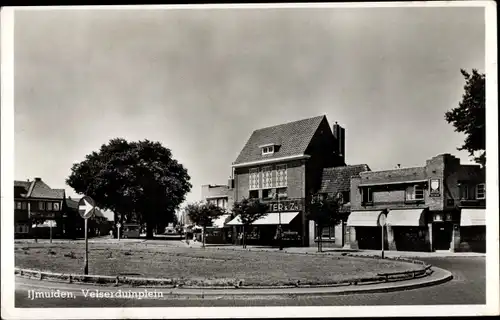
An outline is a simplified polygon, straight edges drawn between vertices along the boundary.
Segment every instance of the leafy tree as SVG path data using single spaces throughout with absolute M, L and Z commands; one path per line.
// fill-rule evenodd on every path
M 96 201 L 100 208 L 112 210 L 115 214 L 115 222 L 132 222 L 145 223 L 147 227 L 147 237 L 152 239 L 154 228 L 161 224 L 172 221 L 174 212 L 184 200 L 186 193 L 191 190 L 190 178 L 185 168 L 173 158 L 170 149 L 163 147 L 160 143 L 147 140 L 135 142 L 129 142 L 120 138 L 109 140 L 108 145 L 102 145 L 98 152 L 93 152 L 85 157 L 85 160 L 72 166 L 71 173 L 65 182 L 78 193 L 90 196 Z
M 212 203 L 200 202 L 202 203 L 195 203 L 187 205 L 185 209 L 190 219 L 194 224 L 203 227 L 202 240 L 202 246 L 205 247 L 205 242 L 206 228 L 213 225 L 213 221 L 224 214 L 225 214 L 225 210 L 219 207 Z
M 234 202 L 232 211 L 235 216 L 238 216 L 243 228 L 242 244 L 245 249 L 246 247 L 246 233 L 249 228 L 251 224 L 260 218 L 266 216 L 268 213 L 268 205 L 261 202 L 257 199 L 250 199 L 244 198 L 240 201 Z
M 328 226 L 336 225 L 340 220 L 339 210 L 341 205 L 340 202 L 340 198 L 336 197 L 316 194 L 312 196 L 312 198 L 307 215 L 308 219 L 315 221 L 316 226 L 317 230 L 317 234 L 318 252 L 322 252 L 322 239 L 321 235 L 323 227 Z
M 474 156 L 475 152 L 479 152 L 479 156 L 475 157 L 474 160 L 484 166 L 486 161 L 485 142 L 486 135 L 485 124 L 485 74 L 481 74 L 474 68 L 471 74 L 461 68 L 461 72 L 465 79 L 464 93 L 458 107 L 446 112 L 445 117 L 446 121 L 454 126 L 456 132 L 463 132 L 466 136 L 464 143 L 458 150 L 467 150 L 470 156 Z

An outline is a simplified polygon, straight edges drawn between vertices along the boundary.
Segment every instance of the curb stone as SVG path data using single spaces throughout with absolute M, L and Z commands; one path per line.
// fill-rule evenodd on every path
M 196 288 L 207 289 L 238 289 L 243 288 L 248 289 L 301 288 L 311 288 L 365 285 L 386 282 L 390 282 L 403 281 L 419 277 L 425 277 L 431 275 L 426 272 L 431 266 L 426 266 L 424 262 L 416 260 L 410 260 L 406 262 L 425 266 L 423 268 L 403 271 L 396 273 L 380 273 L 373 277 L 354 277 L 329 283 L 307 284 L 301 284 L 299 281 L 291 279 L 289 285 L 272 286 L 244 285 L 244 279 L 229 279 L 221 285 L 188 285 L 184 279 L 165 279 L 147 278 L 94 275 L 90 275 L 66 274 L 25 269 L 15 268 L 15 274 L 22 276 L 31 278 L 30 274 L 37 276 L 39 280 L 45 279 L 49 279 L 72 283 L 77 282 L 99 284 L 112 284 L 116 286 L 121 284 L 134 286 L 138 287 L 146 285 L 156 285 L 162 287 L 175 288 L 180 287 L 198 289 Z M 384 259 L 380 257 L 359 256 L 366 259 Z M 347 256 L 358 257 L 358 255 L 349 255 Z M 399 260 L 390 258 L 389 260 Z

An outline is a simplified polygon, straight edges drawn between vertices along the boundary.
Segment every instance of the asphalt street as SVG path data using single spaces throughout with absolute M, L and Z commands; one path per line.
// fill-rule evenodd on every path
M 15 299 L 15 306 L 23 308 L 36 307 L 127 307 L 210 307 L 249 306 L 357 306 L 425 305 L 468 304 L 486 304 L 486 296 L 485 257 L 430 257 L 420 259 L 438 267 L 451 271 L 454 277 L 451 281 L 435 286 L 396 292 L 382 293 L 340 295 L 330 296 L 294 296 L 290 295 L 270 296 L 239 296 L 221 297 L 165 296 L 161 298 L 138 299 L 134 298 L 127 299 L 119 298 L 94 298 L 81 294 L 71 299 L 53 298 L 48 299 L 44 298 L 30 299 L 26 287 L 16 286 Z

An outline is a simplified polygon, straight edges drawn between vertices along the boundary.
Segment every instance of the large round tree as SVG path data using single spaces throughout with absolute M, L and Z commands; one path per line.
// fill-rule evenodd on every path
M 70 175 L 66 181 L 77 193 L 87 195 L 93 198 L 101 208 L 112 210 L 115 214 L 115 222 L 126 222 L 133 221 L 147 224 L 147 238 L 153 237 L 154 227 L 163 226 L 174 220 L 175 211 L 185 199 L 185 195 L 191 190 L 190 178 L 185 168 L 179 162 L 172 158 L 172 152 L 167 148 L 163 147 L 160 143 L 147 140 L 135 142 L 127 142 L 124 138 L 111 139 L 107 145 L 102 145 L 98 152 L 93 152 L 85 157 L 85 160 L 72 166 Z

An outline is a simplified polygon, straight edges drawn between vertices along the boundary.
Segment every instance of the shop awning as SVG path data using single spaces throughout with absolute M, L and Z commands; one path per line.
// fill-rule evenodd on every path
M 407 209 L 403 210 L 390 210 L 387 217 L 387 224 L 393 226 L 425 226 L 425 222 L 424 209 Z
M 486 224 L 486 209 L 462 209 L 461 211 L 461 215 L 460 226 L 485 226 Z
M 376 227 L 380 225 L 378 223 L 380 215 L 382 214 L 382 210 L 378 210 L 376 211 L 352 211 L 348 217 L 347 224 L 347 226 L 362 227 L 360 226 L 367 227 Z
M 280 220 L 282 225 L 286 225 L 290 223 L 300 212 L 280 212 L 282 213 L 275 212 L 271 212 L 265 216 L 260 218 L 251 225 L 276 225 L 280 224 Z M 238 216 L 225 225 L 233 225 L 235 226 L 242 225 L 241 221 Z
M 231 216 L 228 214 L 224 215 L 223 215 L 214 220 L 212 226 L 210 227 L 215 228 L 223 228 L 225 224 L 226 220 Z

